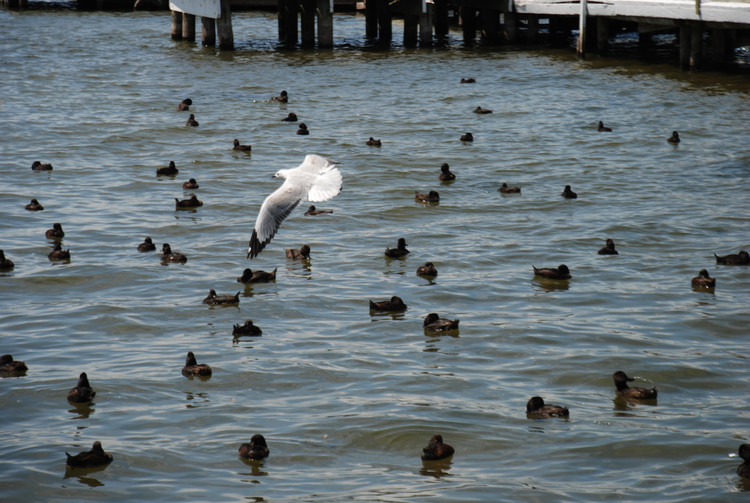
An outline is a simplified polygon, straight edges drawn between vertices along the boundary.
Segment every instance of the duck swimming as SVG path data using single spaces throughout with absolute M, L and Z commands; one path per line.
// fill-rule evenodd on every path
M 0 376 L 6 376 L 4 377 L 15 376 L 19 376 L 25 374 L 28 369 L 24 361 L 18 361 L 13 359 L 12 355 L 8 354 L 3 354 L 5 355 L 0 356 Z
M 303 245 L 299 250 L 291 248 L 285 250 L 286 258 L 290 259 L 299 260 L 309 260 L 310 256 L 311 248 L 307 245 Z
M 600 248 L 598 252 L 599 255 L 619 255 L 618 251 L 615 248 L 615 244 L 613 240 L 608 238 L 604 247 Z
M 460 141 L 465 142 L 473 142 L 473 136 L 471 132 L 468 132 L 460 136 Z
M 397 296 L 394 296 L 389 300 L 374 302 L 371 300 L 369 301 L 370 311 L 387 312 L 397 312 L 404 311 L 408 308 L 401 298 Z
M 282 90 L 279 96 L 272 97 L 271 99 L 279 102 L 286 103 L 288 102 L 288 94 L 286 90 Z
M 157 176 L 174 176 L 178 174 L 178 170 L 175 165 L 174 161 L 170 161 L 168 166 L 159 168 L 155 171 Z
M 431 190 L 428 194 L 419 193 L 415 194 L 415 200 L 419 202 L 426 203 L 438 203 L 440 199 L 439 193 L 435 190 Z
M 176 208 L 191 208 L 203 206 L 203 201 L 198 200 L 197 196 L 193 195 L 190 198 L 182 200 L 175 198 L 176 204 Z
M 499 192 L 505 194 L 516 193 L 520 193 L 522 188 L 518 187 L 509 187 L 507 183 L 503 182 L 502 186 L 498 189 Z
M 252 148 L 251 145 L 240 144 L 239 140 L 234 138 L 233 143 L 233 150 L 237 151 L 250 152 L 251 152 Z
M 186 376 L 212 376 L 212 370 L 208 364 L 198 364 L 196 359 L 192 351 L 189 351 L 186 357 L 186 361 L 185 365 L 182 369 L 182 374 Z
M 54 223 L 53 228 L 46 231 L 45 235 L 47 239 L 54 239 L 58 240 L 63 238 L 65 234 L 62 228 L 60 223 Z
M 60 243 L 56 243 L 53 248 L 53 249 L 48 255 L 49 260 L 54 261 L 65 261 L 70 260 L 70 254 L 69 250 L 63 250 Z
M 480 114 L 490 114 L 494 112 L 490 109 L 486 109 L 481 107 L 482 106 L 477 106 L 473 111 L 473 113 Z
M 609 127 L 605 127 L 603 123 L 603 121 L 599 121 L 598 124 L 598 129 L 596 129 L 600 132 L 612 132 L 612 129 Z
M 526 407 L 527 416 L 532 417 L 569 417 L 569 411 L 567 407 L 563 407 L 556 405 L 549 405 L 545 404 L 543 398 L 536 396 L 530 398 Z
M 443 442 L 443 439 L 440 433 L 432 436 L 427 446 L 423 449 L 423 453 L 421 459 L 426 461 L 446 459 L 452 456 L 455 451 L 453 447 Z
M 281 121 L 288 122 L 296 122 L 299 120 L 298 119 L 297 115 L 293 112 L 289 112 L 287 116 L 287 117 L 281 119 Z
M 39 203 L 37 199 L 31 199 L 30 203 L 26 205 L 25 204 L 25 209 L 29 211 L 40 211 L 44 210 L 44 207 Z
M 392 258 L 402 258 L 406 256 L 410 251 L 406 249 L 407 243 L 403 237 L 398 240 L 396 248 L 385 248 L 385 256 Z
M 618 371 L 613 374 L 614 381 L 618 396 L 635 399 L 656 399 L 658 393 L 655 387 L 650 389 L 635 387 L 629 387 L 627 383 L 635 380 L 634 378 L 630 378 L 622 371 Z
M 0 270 L 6 271 L 8 270 L 12 270 L 14 267 L 14 262 L 9 259 L 6 258 L 3 250 L 0 250 Z
M 175 263 L 186 263 L 188 259 L 185 255 L 179 252 L 173 252 L 169 244 L 164 242 L 162 249 L 162 255 L 161 257 L 162 263 L 172 262 Z
M 417 269 L 416 274 L 419 276 L 428 276 L 433 277 L 439 275 L 437 270 L 432 262 L 426 262 L 425 264 Z
M 199 184 L 197 182 L 194 178 L 190 178 L 188 181 L 183 183 L 183 189 L 188 190 L 198 189 L 199 188 Z
M 259 434 L 256 434 L 251 437 L 250 443 L 242 443 L 238 451 L 239 456 L 245 459 L 256 460 L 261 460 L 269 456 L 270 452 L 265 440 L 263 436 Z
M 323 214 L 332 214 L 334 210 L 320 210 L 316 209 L 315 205 L 310 205 L 308 209 L 305 213 L 304 215 L 307 216 L 311 216 Z
M 369 137 L 369 138 L 366 143 L 369 146 L 375 146 L 379 147 L 383 144 L 382 143 L 380 139 L 376 140 L 372 137 Z
M 198 121 L 195 118 L 194 114 L 191 113 L 185 125 L 191 127 L 198 127 L 199 125 Z
M 74 456 L 73 456 L 66 452 L 67 459 L 66 464 L 69 466 L 76 468 L 89 468 L 109 464 L 113 459 L 112 455 L 104 451 L 100 441 L 94 441 L 91 451 L 82 452 Z
M 750 444 L 745 443 L 740 445 L 738 451 L 739 456 L 745 461 L 740 465 L 739 465 L 736 471 L 739 476 L 750 480 Z
M 548 279 L 557 280 L 566 280 L 572 277 L 568 268 L 565 264 L 561 264 L 556 268 L 537 268 L 533 265 L 534 275 L 537 276 Z
M 238 292 L 234 295 L 218 295 L 214 289 L 210 289 L 209 293 L 207 297 L 203 299 L 202 303 L 210 305 L 220 305 L 239 304 L 239 296 L 240 292 Z
M 142 252 L 155 251 L 156 247 L 151 238 L 147 236 L 144 240 L 144 242 L 140 244 L 139 244 L 137 248 L 139 252 Z
M 438 178 L 442 181 L 451 181 L 455 180 L 456 176 L 450 170 L 449 164 L 444 162 L 441 166 L 441 173 Z
M 572 191 L 572 190 L 570 185 L 566 185 L 563 192 L 561 193 L 561 197 L 562 196 L 569 199 L 576 199 L 578 196 L 576 192 Z
M 471 77 L 469 78 L 461 78 L 460 83 L 464 84 L 467 83 L 476 83 L 476 79 Z
M 254 271 L 249 268 L 245 268 L 241 276 L 237 278 L 237 282 L 246 283 L 251 283 L 266 282 L 275 281 L 276 277 L 277 267 L 271 273 L 267 272 L 258 270 Z
M 677 131 L 673 131 L 671 136 L 667 139 L 667 142 L 674 144 L 678 144 L 681 140 Z
M 79 377 L 76 387 L 72 388 L 68 393 L 67 398 L 70 402 L 79 403 L 84 403 L 92 401 L 96 394 L 96 393 L 91 387 L 85 372 L 82 372 Z
M 177 107 L 177 111 L 188 111 L 190 106 L 191 104 L 192 106 L 192 100 L 189 98 L 183 100 L 179 103 Z
M 32 164 L 31 169 L 34 171 L 49 171 L 53 170 L 53 166 L 49 163 L 42 163 L 39 161 L 34 161 Z
M 309 131 L 308 128 L 305 123 L 300 123 L 298 129 L 296 133 L 298 135 L 309 135 Z
M 708 271 L 705 269 L 701 269 L 698 276 L 692 278 L 691 283 L 692 287 L 696 289 L 713 289 L 716 285 L 716 279 L 710 277 Z
M 714 253 L 716 260 L 716 264 L 727 265 L 750 265 L 750 255 L 746 250 L 742 250 L 737 254 L 730 254 L 723 256 L 719 256 Z
M 237 337 L 242 336 L 262 336 L 262 330 L 258 327 L 254 325 L 252 320 L 247 320 L 243 325 L 235 324 L 233 327 L 233 335 Z
M 425 317 L 423 324 L 423 329 L 427 331 L 440 332 L 445 332 L 457 330 L 460 320 L 451 320 L 440 318 L 437 313 L 430 313 Z

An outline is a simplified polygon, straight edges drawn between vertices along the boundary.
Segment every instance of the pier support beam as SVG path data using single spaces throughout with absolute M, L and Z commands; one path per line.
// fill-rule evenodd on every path
M 232 28 L 230 0 L 221 0 L 220 5 L 220 17 L 216 21 L 218 35 L 219 49 L 222 50 L 234 50 L 233 32 Z
M 475 43 L 477 27 L 476 9 L 472 6 L 463 5 L 459 7 L 463 36 L 463 40 L 464 44 L 470 46 Z
M 599 16 L 601 17 L 597 17 L 597 54 L 600 56 L 606 56 L 609 52 L 609 21 L 607 18 Z
M 403 42 L 405 47 L 413 47 L 417 46 L 419 17 L 415 14 L 404 14 L 404 40 Z
M 435 38 L 439 40 L 443 40 L 447 37 L 449 30 L 448 7 L 447 0 L 434 0 L 434 16 Z
M 587 0 L 580 0 L 579 27 L 579 34 L 576 47 L 576 51 L 579 58 L 583 58 L 585 56 L 586 42 L 587 20 L 588 13 L 587 8 Z
M 526 43 L 531 44 L 536 44 L 538 40 L 539 28 L 539 17 L 536 15 L 527 15 L 527 22 Z
M 505 40 L 510 43 L 513 44 L 518 42 L 519 34 L 518 26 L 519 24 L 519 17 L 517 13 L 513 11 L 509 11 L 504 13 L 503 17 L 504 19 L 504 32 Z
M 301 0 L 300 4 L 301 30 L 301 46 L 305 48 L 315 47 L 315 20 L 316 0 Z
M 479 12 L 479 21 L 481 24 L 481 37 L 483 42 L 489 44 L 498 44 L 500 37 L 499 35 L 500 31 L 500 12 L 496 10 L 488 8 L 482 8 Z
M 184 41 L 193 42 L 195 41 L 195 15 L 182 12 L 182 38 Z
M 694 22 L 691 26 L 690 55 L 689 64 L 690 62 L 690 70 L 695 71 L 700 70 L 702 63 L 702 57 L 703 47 L 702 36 L 703 34 L 702 23 L 698 22 Z
M 177 11 L 171 11 L 171 39 L 177 41 L 182 40 L 182 13 Z
M 428 47 L 433 45 L 433 31 L 432 33 L 434 5 L 432 3 L 428 3 L 424 0 L 421 0 L 421 11 L 419 17 L 419 39 L 421 47 Z
M 328 0 L 317 0 L 318 30 L 318 48 L 333 48 L 333 13 L 331 10 L 331 2 Z
M 392 40 L 392 15 L 390 9 L 389 0 L 376 0 L 377 7 L 378 29 L 378 39 L 380 44 L 389 45 Z
M 215 46 L 216 42 L 216 20 L 212 18 L 201 17 L 201 28 L 202 26 L 201 35 L 202 45 L 211 47 Z
M 376 39 L 378 34 L 378 15 L 377 2 L 372 0 L 365 3 L 366 38 L 370 40 Z
M 688 70 L 690 66 L 690 36 L 691 30 L 689 24 L 684 24 L 680 26 L 679 33 L 679 65 L 681 70 Z

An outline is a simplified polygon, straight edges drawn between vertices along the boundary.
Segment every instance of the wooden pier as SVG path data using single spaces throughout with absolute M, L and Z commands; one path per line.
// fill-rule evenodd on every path
M 365 37 L 382 46 L 390 45 L 393 37 L 392 20 L 395 15 L 404 19 L 403 45 L 407 47 L 430 46 L 448 34 L 451 12 L 459 22 L 466 46 L 475 43 L 478 33 L 484 45 L 508 43 L 539 43 L 541 27 L 545 27 L 547 40 L 567 42 L 577 31 L 577 52 L 582 58 L 588 53 L 607 55 L 612 35 L 626 24 L 638 32 L 639 44 L 648 49 L 653 33 L 673 31 L 679 40 L 679 63 L 682 68 L 696 70 L 702 68 L 705 40 L 710 40 L 711 63 L 715 66 L 725 60 L 735 47 L 750 40 L 750 3 L 746 0 L 715 1 L 705 0 L 457 0 L 365 0 Z M 288 46 L 333 48 L 333 0 L 276 0 L 279 40 Z M 171 0 L 169 5 L 172 12 L 172 39 L 195 41 L 195 16 L 201 16 L 202 44 L 213 46 L 218 32 L 219 49 L 230 50 L 234 48 L 229 0 Z

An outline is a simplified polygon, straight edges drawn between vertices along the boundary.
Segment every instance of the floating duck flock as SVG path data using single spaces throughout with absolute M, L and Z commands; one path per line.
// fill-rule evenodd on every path
M 289 200 L 280 201 L 279 197 L 288 195 L 292 170 L 283 170 L 275 175 L 288 179 L 284 186 L 269 196 L 259 210 L 259 216 L 248 247 L 248 258 L 256 257 L 269 244 L 283 222 L 302 200 L 324 201 L 336 195 L 342 184 L 337 162 L 313 155 L 307 157 L 299 169 L 315 163 L 315 179 L 301 192 Z M 620 369 L 612 375 L 615 395 L 623 399 L 656 405 L 658 393 L 656 388 L 629 387 L 628 383 L 635 380 Z M 100 469 L 113 461 L 113 454 L 105 452 L 100 441 L 94 441 L 92 449 L 75 455 L 65 453 L 67 466 L 76 469 Z M 564 406 L 547 404 L 540 395 L 528 399 L 525 415 L 531 420 L 555 418 L 574 420 L 576 411 Z M 424 463 L 444 462 L 462 451 L 444 442 L 442 435 L 436 432 L 430 439 L 421 456 Z M 566 265 L 540 267 L 529 263 L 529 274 L 541 282 L 569 282 L 576 274 Z M 237 453 L 240 458 L 258 463 L 269 457 L 270 449 L 263 435 L 255 433 L 248 443 L 240 443 Z M 423 328 L 425 334 L 459 334 L 459 320 L 443 318 L 435 312 L 424 315 Z M 61 223 L 55 223 L 44 235 L 52 244 L 49 261 L 72 261 L 71 252 L 62 246 L 65 235 Z M 221 378 L 221 374 L 215 375 L 208 363 L 199 363 L 193 352 L 188 350 L 181 372 L 184 376 L 204 380 Z M 92 403 L 96 396 L 86 372 L 81 372 L 75 386 L 68 392 L 67 399 L 72 403 L 83 404 Z M 395 295 L 388 299 L 368 301 L 371 315 L 405 312 L 409 307 L 401 297 Z M 14 359 L 13 355 L 5 354 L 0 357 L 0 377 L 23 377 L 29 370 L 25 362 Z M 248 268 L 235 281 L 245 284 L 277 282 L 277 267 L 270 272 Z M 202 302 L 211 306 L 232 306 L 240 303 L 240 293 L 218 293 L 212 288 Z M 700 271 L 689 283 L 692 288 L 701 291 L 713 291 L 717 286 L 716 278 L 711 277 L 704 264 L 699 264 Z M 410 252 L 405 237 L 399 237 L 393 248 L 384 243 L 384 260 L 405 260 Z M 750 256 L 746 250 L 724 255 L 715 254 L 716 264 L 732 266 L 750 266 Z M 424 184 L 439 183 L 448 191 L 452 182 L 462 175 L 453 173 L 446 162 L 436 170 L 434 180 L 424 180 Z M 158 255 L 164 264 L 185 264 L 189 258 L 164 242 Z M 264 331 L 249 319 L 233 326 L 232 335 L 260 337 Z M 736 469 L 739 477 L 750 478 L 750 444 L 741 444 L 738 453 L 744 462 Z M 311 263 L 311 247 L 305 244 L 299 249 L 285 249 L 286 259 Z M 175 209 L 195 210 L 205 204 L 193 194 L 187 199 L 175 198 Z M 426 205 L 438 205 L 442 199 L 436 190 L 415 194 L 415 200 Z M 416 274 L 432 282 L 439 274 L 433 262 L 429 261 L 416 269 Z M 0 249 L 0 271 L 10 273 L 17 267 L 24 267 L 23 263 L 16 264 Z M 176 177 L 180 171 L 172 160 L 167 165 L 156 169 L 156 177 Z M 157 246 L 149 235 L 143 242 L 133 247 L 133 252 L 156 253 Z M 603 248 L 591 251 L 600 255 L 618 255 L 614 239 L 607 238 Z M 253 147 L 235 138 L 226 148 L 250 154 Z M 325 182 L 335 185 L 335 189 L 326 188 L 322 194 L 314 194 L 319 177 L 333 177 Z M 521 188 L 503 183 L 497 190 L 503 196 L 512 194 L 520 196 Z M 334 210 L 317 208 L 312 204 L 303 216 L 331 215 Z M 31 165 L 32 171 L 52 171 L 53 165 L 36 160 Z M 576 200 L 579 196 L 568 184 L 557 197 Z M 370 136 L 363 145 L 387 148 L 387 142 Z M 189 97 L 178 104 L 177 112 L 190 112 L 193 101 Z M 181 184 L 184 190 L 195 190 L 201 188 L 194 177 Z M 33 199 L 24 209 L 35 212 L 45 210 L 37 199 Z M 289 102 L 289 93 L 285 90 L 270 99 L 284 104 Z M 613 129 L 599 121 L 592 133 L 612 133 Z M 679 132 L 675 131 L 664 140 L 675 146 L 680 141 Z M 185 127 L 200 127 L 194 113 L 190 113 Z M 310 131 L 305 123 L 299 123 L 296 135 L 309 135 Z M 459 136 L 455 141 L 470 142 L 475 139 L 470 131 Z M 445 267 L 450 267 L 450 251 L 438 255 Z M 482 115 L 491 114 L 492 110 L 477 106 L 472 112 Z M 292 112 L 281 121 L 298 122 L 298 116 Z M 318 220 L 318 225 L 335 225 L 326 218 Z M 475 78 L 462 78 L 460 83 L 476 83 Z

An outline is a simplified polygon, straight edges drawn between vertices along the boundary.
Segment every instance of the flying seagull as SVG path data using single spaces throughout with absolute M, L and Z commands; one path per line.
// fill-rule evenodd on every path
M 312 202 L 321 202 L 332 198 L 340 192 L 342 185 L 342 176 L 336 165 L 341 163 L 329 160 L 319 155 L 309 154 L 301 165 L 293 169 L 282 169 L 272 177 L 285 179 L 284 184 L 266 198 L 260 209 L 249 244 L 247 258 L 255 258 L 273 238 L 283 221 L 302 200 L 306 199 Z

